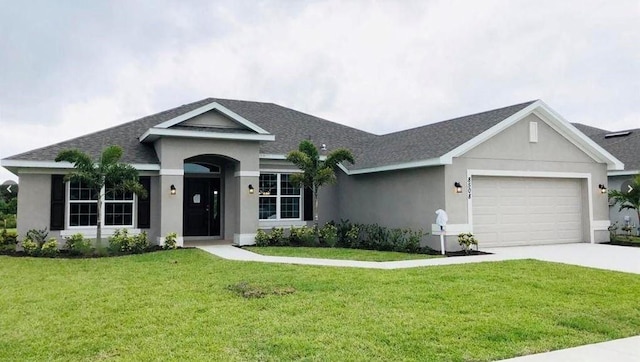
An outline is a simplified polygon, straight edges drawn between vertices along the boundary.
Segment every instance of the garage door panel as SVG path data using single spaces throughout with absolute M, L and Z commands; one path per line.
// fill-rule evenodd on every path
M 473 184 L 472 207 L 474 232 L 481 246 L 524 245 L 577 242 L 582 242 L 582 193 L 580 180 L 574 179 L 495 177 L 481 177 L 477 176 L 472 179 Z

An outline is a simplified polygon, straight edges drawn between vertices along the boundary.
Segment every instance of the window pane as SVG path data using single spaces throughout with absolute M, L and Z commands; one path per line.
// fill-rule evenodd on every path
M 70 203 L 70 221 L 69 219 L 70 226 L 95 226 L 97 223 L 97 204 L 93 203 Z
M 259 195 L 277 195 L 277 174 L 261 174 L 259 180 Z
M 290 182 L 290 175 L 288 174 L 282 174 L 281 177 L 281 194 L 284 195 L 299 195 L 300 193 L 300 188 L 297 188 L 293 186 Z
M 276 210 L 276 197 L 260 197 L 259 202 L 259 219 L 277 219 Z
M 132 225 L 133 205 L 132 203 L 105 203 L 105 225 L 113 226 Z
M 296 219 L 300 217 L 300 197 L 281 197 L 281 219 L 290 219 L 294 218 Z
M 97 193 L 92 190 L 85 185 L 78 181 L 74 181 L 70 183 L 70 200 L 97 200 Z

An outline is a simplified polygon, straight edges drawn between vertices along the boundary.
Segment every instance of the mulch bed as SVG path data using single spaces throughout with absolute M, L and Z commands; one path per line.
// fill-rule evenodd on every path
M 444 254 L 448 257 L 467 256 L 478 255 L 491 255 L 492 253 L 485 252 L 477 250 L 471 250 L 471 251 L 467 253 L 467 252 L 460 250 L 462 251 L 453 251 L 449 252 L 449 251 Z

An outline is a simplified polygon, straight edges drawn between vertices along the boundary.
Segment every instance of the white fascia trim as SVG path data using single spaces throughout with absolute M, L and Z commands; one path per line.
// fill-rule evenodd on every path
M 234 177 L 258 177 L 260 176 L 260 172 L 258 171 L 237 171 L 235 172 L 234 173 Z
M 73 164 L 65 161 L 61 162 L 49 161 L 18 160 L 0 160 L 0 166 L 7 167 L 14 167 L 37 168 L 65 169 L 74 169 Z M 146 164 L 134 163 L 130 165 L 140 171 L 160 171 L 160 165 L 156 164 Z
M 609 171 L 607 175 L 610 176 L 628 176 L 640 174 L 640 170 L 624 170 L 622 171 Z
M 270 133 L 267 131 L 227 108 L 216 102 L 212 102 L 208 104 L 186 113 L 157 125 L 153 127 L 166 129 L 192 118 L 212 110 L 217 110 L 235 121 L 260 134 L 266 135 Z
M 260 171 L 260 173 L 280 173 L 285 174 L 298 173 L 302 173 L 305 171 L 298 169 L 275 169 L 265 168 L 261 168 Z
M 352 175 L 372 173 L 379 172 L 397 170 L 416 168 L 425 167 L 438 166 L 452 163 L 452 159 L 448 161 L 442 158 L 432 158 L 432 159 L 389 165 L 360 169 L 349 170 L 341 164 L 338 166 L 348 175 Z
M 152 141 L 161 136 L 181 137 L 205 139 L 223 139 L 230 140 L 253 141 L 275 141 L 275 136 L 268 134 L 253 134 L 231 133 L 209 132 L 200 131 L 182 130 L 159 128 L 154 127 L 147 130 L 140 138 L 140 142 L 143 142 L 148 139 L 148 140 Z
M 182 169 L 160 169 L 159 174 L 161 176 L 184 176 L 184 170 Z
M 264 159 L 281 160 L 286 160 L 286 155 L 280 154 L 266 154 L 260 153 L 259 156 L 260 159 Z
M 287 158 L 287 156 L 283 154 L 268 154 L 260 153 L 259 156 L 260 159 L 280 160 L 286 160 Z M 325 155 L 321 155 L 320 154 L 319 159 L 323 161 L 326 160 L 327 157 Z

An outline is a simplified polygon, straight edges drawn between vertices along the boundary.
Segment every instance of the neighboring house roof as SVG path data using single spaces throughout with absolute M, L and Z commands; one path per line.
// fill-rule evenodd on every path
M 282 156 L 297 148 L 301 139 L 309 139 L 317 145 L 326 144 L 329 150 L 344 146 L 354 153 L 356 164 L 343 167 L 346 172 L 362 173 L 451 163 L 452 158 L 461 155 L 529 114 L 534 112 L 550 122 L 572 142 L 596 159 L 606 162 L 610 169 L 621 169 L 621 163 L 590 139 L 579 132 L 541 101 L 532 101 L 380 136 L 316 117 L 271 103 L 208 98 L 120 125 L 56 144 L 9 157 L 3 160 L 4 166 L 26 166 L 31 161 L 40 165 L 45 161 L 49 168 L 59 151 L 70 148 L 77 148 L 97 157 L 106 146 L 116 144 L 124 148 L 123 162 L 139 165 L 158 165 L 159 161 L 151 142 L 159 137 L 170 135 L 187 137 L 194 134 L 198 137 L 215 138 L 229 138 L 261 140 L 260 153 L 267 158 L 271 155 Z M 201 127 L 182 122 L 209 111 L 220 112 L 233 120 L 237 126 L 232 129 L 224 128 Z
M 572 123 L 572 125 L 586 135 L 589 136 L 601 133 L 606 133 L 611 132 L 606 130 L 594 127 L 579 123 Z
M 613 132 L 605 131 L 589 135 L 594 141 L 607 150 L 624 163 L 626 171 L 630 171 L 637 173 L 640 169 L 640 128 L 634 129 Z

